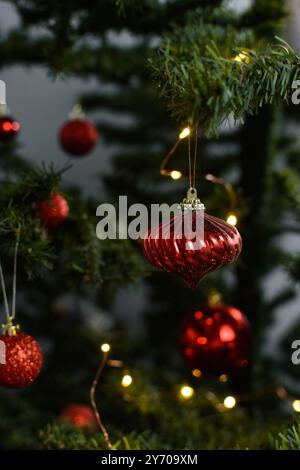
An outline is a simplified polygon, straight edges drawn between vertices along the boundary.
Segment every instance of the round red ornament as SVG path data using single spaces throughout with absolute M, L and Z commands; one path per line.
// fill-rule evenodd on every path
M 196 288 L 199 282 L 209 273 L 221 268 L 225 265 L 231 263 L 239 256 L 242 246 L 241 236 L 235 227 L 220 219 L 205 213 L 203 204 L 195 196 L 184 200 L 177 215 L 155 228 L 150 230 L 144 239 L 144 253 L 148 260 L 156 267 L 164 271 L 176 274 L 183 278 L 192 289 Z M 202 232 L 198 240 L 196 235 L 189 235 L 189 231 L 183 227 L 190 226 L 190 233 L 197 233 L 197 227 L 201 228 Z M 192 188 L 195 195 L 197 191 Z
M 48 201 L 38 202 L 37 205 L 37 211 L 40 218 L 43 224 L 47 229 L 51 229 L 59 225 L 68 217 L 69 211 L 69 207 L 68 203 L 65 198 L 61 195 L 57 193 L 53 193 Z
M 183 355 L 189 368 L 193 371 L 195 370 L 200 375 L 232 375 L 242 368 L 247 366 L 252 347 L 252 336 L 250 324 L 244 314 L 236 308 L 225 304 L 220 304 L 210 307 L 208 306 L 201 308 L 192 314 L 187 316 L 183 325 L 180 341 Z
M 74 156 L 79 157 L 84 156 L 90 152 L 94 147 L 98 139 L 98 132 L 95 126 L 90 122 L 86 120 L 81 118 L 73 119 L 66 122 L 61 129 L 59 134 L 60 142 L 64 150 L 68 153 Z
M 12 117 L 10 116 L 4 115 L 0 115 L 0 142 L 5 142 L 10 140 L 14 138 L 19 131 L 20 130 L 20 126 L 19 122 Z
M 12 335 L 6 334 L 0 335 L 0 348 L 1 352 L 0 371 L 0 386 L 8 388 L 23 388 L 33 383 L 40 373 L 42 366 L 43 360 L 41 348 L 35 339 L 27 334 L 22 332 L 16 332 Z
M 59 417 L 60 421 L 69 423 L 73 425 L 78 428 L 88 428 L 96 426 L 96 419 L 92 409 L 90 406 L 83 404 L 72 404 L 65 407 L 62 411 Z

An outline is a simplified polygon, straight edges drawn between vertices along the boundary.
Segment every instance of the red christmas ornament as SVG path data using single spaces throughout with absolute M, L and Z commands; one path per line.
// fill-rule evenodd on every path
M 11 117 L 9 116 L 4 115 L 0 116 L 0 142 L 4 142 L 13 139 L 20 129 L 20 125 L 18 121 Z
M 73 425 L 78 428 L 90 428 L 96 426 L 96 419 L 92 409 L 90 406 L 82 404 L 72 404 L 65 407 L 62 411 L 59 417 L 60 421 L 69 423 Z
M 77 157 L 84 156 L 90 152 L 94 147 L 98 139 L 98 132 L 96 128 L 93 124 L 86 120 L 81 118 L 76 118 L 78 119 L 73 119 L 66 122 L 61 129 L 59 137 L 62 146 L 65 151 L 70 154 Z
M 246 317 L 241 311 L 234 307 L 223 304 L 219 304 L 211 307 L 207 306 L 198 310 L 191 315 L 188 316 L 184 322 L 180 340 L 183 354 L 189 368 L 195 371 L 199 374 L 210 375 L 233 375 L 240 369 L 247 366 L 251 351 L 252 337 L 250 325 Z
M 1 361 L 0 362 L 0 386 L 8 388 L 20 388 L 25 387 L 33 383 L 40 373 L 43 360 L 41 348 L 35 339 L 27 334 L 22 332 L 16 332 L 12 336 L 6 333 L 0 336 Z
M 47 229 L 51 229 L 57 226 L 63 222 L 68 216 L 69 212 L 69 206 L 65 198 L 61 195 L 57 193 L 53 193 L 51 196 L 49 201 L 46 201 L 37 203 L 37 211 L 40 218 L 42 222 Z
M 242 244 L 241 236 L 235 227 L 220 219 L 204 213 L 204 207 L 196 197 L 184 200 L 181 212 L 167 222 L 160 225 L 156 228 L 149 231 L 144 240 L 144 253 L 148 260 L 156 267 L 164 271 L 176 274 L 183 278 L 192 289 L 196 288 L 200 280 L 204 278 L 207 274 L 221 268 L 225 265 L 234 261 L 241 252 Z M 190 224 L 193 233 L 197 232 L 197 227 L 202 217 L 203 236 L 199 235 L 198 244 L 194 235 L 189 235 L 189 230 L 183 229 Z

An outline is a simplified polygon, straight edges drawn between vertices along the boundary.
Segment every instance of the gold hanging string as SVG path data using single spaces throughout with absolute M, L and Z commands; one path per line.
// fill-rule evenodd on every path
M 188 140 L 188 152 L 189 170 L 189 185 L 191 189 L 192 187 L 192 167 L 191 150 L 191 136 L 189 133 Z
M 197 121 L 195 128 L 195 136 L 194 153 L 194 157 L 193 174 L 193 186 L 195 189 L 196 175 L 196 163 L 197 159 L 198 143 L 198 123 Z

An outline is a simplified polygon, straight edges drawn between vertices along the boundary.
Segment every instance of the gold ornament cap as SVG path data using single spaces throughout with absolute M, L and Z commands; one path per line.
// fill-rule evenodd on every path
M 3 335 L 14 336 L 16 336 L 19 330 L 20 330 L 20 326 L 18 325 L 14 325 L 14 320 L 13 316 L 9 316 L 6 323 L 4 324 L 2 324 L 2 331 Z
M 180 204 L 180 208 L 184 210 L 188 210 L 192 209 L 193 210 L 205 210 L 205 206 L 204 205 L 198 197 L 196 188 L 192 187 L 190 187 L 187 192 L 187 195 Z

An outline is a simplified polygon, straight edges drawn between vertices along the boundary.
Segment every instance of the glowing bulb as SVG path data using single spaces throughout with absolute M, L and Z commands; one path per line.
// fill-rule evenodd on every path
M 174 170 L 170 172 L 170 175 L 173 180 L 177 180 L 181 178 L 182 177 L 182 173 L 180 171 Z
M 249 63 L 250 61 L 250 59 L 248 53 L 244 51 L 245 52 L 241 52 L 233 58 L 236 62 L 243 63 L 241 62 Z
M 122 383 L 121 381 L 122 386 L 126 388 L 127 387 L 128 387 L 132 384 L 133 380 L 131 375 L 127 374 L 125 374 L 122 379 Z
M 300 400 L 294 400 L 292 404 L 293 407 L 295 411 L 300 413 Z
M 197 369 L 193 369 L 192 374 L 194 377 L 199 378 L 203 375 L 202 374 L 201 370 Z
M 220 382 L 225 383 L 228 381 L 228 376 L 226 374 L 222 374 L 221 376 L 220 374 L 219 380 Z
M 238 221 L 237 217 L 233 214 L 230 214 L 227 218 L 227 223 L 233 226 L 236 226 Z
M 188 386 L 183 386 L 180 391 L 181 396 L 186 399 L 190 399 L 194 394 L 194 389 L 192 387 Z
M 191 132 L 189 127 L 187 127 L 183 129 L 179 135 L 179 138 L 182 139 L 183 139 L 190 135 Z
M 236 405 L 236 399 L 232 396 L 227 396 L 224 400 L 223 405 L 224 403 L 224 405 L 227 409 L 231 409 L 235 407 Z
M 107 343 L 105 343 L 101 345 L 101 348 L 102 352 L 106 352 L 105 353 L 109 351 L 110 349 L 110 345 Z

